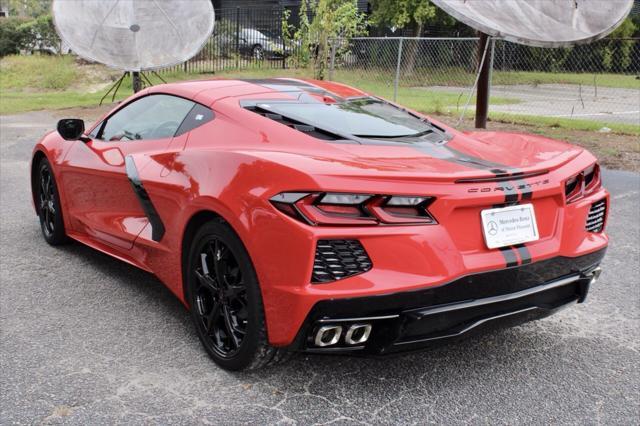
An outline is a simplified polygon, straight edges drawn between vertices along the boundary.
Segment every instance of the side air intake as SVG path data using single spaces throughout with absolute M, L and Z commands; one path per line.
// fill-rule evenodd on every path
M 589 213 L 587 217 L 585 229 L 589 232 L 597 233 L 602 231 L 604 227 L 606 214 L 606 200 L 604 199 L 592 204 Z
M 317 244 L 312 276 L 312 284 L 325 283 L 334 281 L 369 271 L 372 267 L 372 263 L 367 253 L 361 243 L 356 240 L 319 240 Z

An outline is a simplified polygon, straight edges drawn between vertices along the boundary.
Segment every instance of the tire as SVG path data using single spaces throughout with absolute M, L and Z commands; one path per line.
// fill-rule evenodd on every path
M 252 58 L 256 60 L 263 60 L 264 58 L 264 50 L 262 46 L 258 44 L 259 45 L 254 45 L 252 49 Z
M 43 157 L 38 166 L 38 170 L 37 181 L 35 187 L 35 201 L 42 233 L 45 240 L 50 245 L 55 246 L 67 243 L 68 239 L 65 232 L 63 216 L 57 184 L 49 161 Z
M 229 225 L 220 220 L 208 222 L 197 231 L 190 246 L 185 274 L 187 290 L 186 295 L 192 318 L 199 338 L 210 357 L 222 368 L 234 371 L 254 369 L 285 360 L 288 354 L 286 350 L 272 347 L 268 344 L 261 293 L 253 265 L 241 241 Z

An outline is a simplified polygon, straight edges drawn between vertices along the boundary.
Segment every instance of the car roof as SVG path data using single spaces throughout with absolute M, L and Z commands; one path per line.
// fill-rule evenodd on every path
M 219 79 L 187 81 L 160 85 L 151 87 L 147 93 L 166 93 L 184 97 L 209 106 L 221 99 L 231 97 L 243 97 L 256 94 L 293 92 L 306 92 L 316 94 L 321 92 L 333 97 L 346 98 L 368 96 L 365 92 L 340 83 L 307 79 L 279 78 L 271 78 L 267 79 Z

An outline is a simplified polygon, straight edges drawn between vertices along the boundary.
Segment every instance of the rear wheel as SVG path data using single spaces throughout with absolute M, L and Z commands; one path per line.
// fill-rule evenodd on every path
M 187 296 L 193 321 L 198 335 L 208 353 L 218 365 L 229 370 L 238 370 L 256 368 L 285 359 L 286 351 L 269 346 L 267 339 L 261 295 L 256 275 L 249 257 L 240 240 L 229 226 L 221 221 L 214 221 L 206 224 L 198 230 L 191 245 L 186 273 Z
M 263 60 L 264 58 L 264 50 L 262 46 L 260 45 L 254 45 L 252 49 L 252 55 L 253 59 L 258 60 Z
M 38 167 L 36 194 L 35 200 L 42 232 L 44 239 L 51 245 L 59 245 L 68 242 L 65 232 L 60 200 L 55 178 L 48 160 L 43 158 Z

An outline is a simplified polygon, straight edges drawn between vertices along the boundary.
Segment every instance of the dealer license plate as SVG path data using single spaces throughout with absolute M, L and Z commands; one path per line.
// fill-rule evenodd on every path
M 525 204 L 499 208 L 482 210 L 481 215 L 484 237 L 488 248 L 495 248 L 519 244 L 532 241 L 538 240 L 539 236 L 533 204 Z

